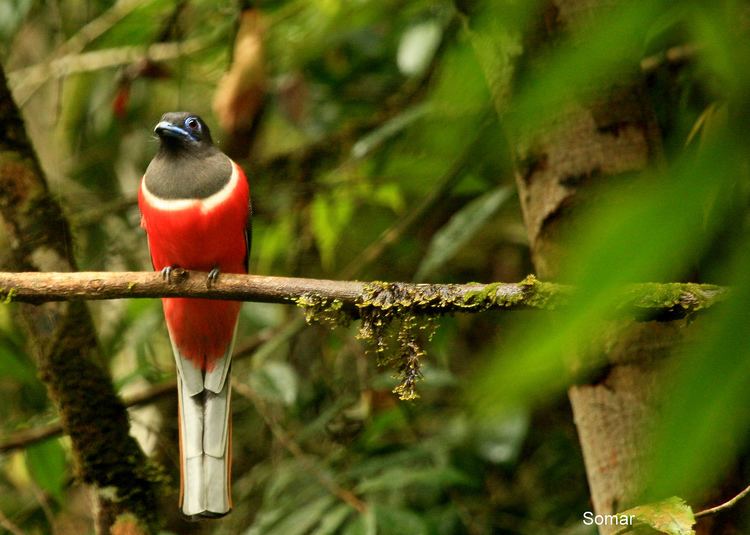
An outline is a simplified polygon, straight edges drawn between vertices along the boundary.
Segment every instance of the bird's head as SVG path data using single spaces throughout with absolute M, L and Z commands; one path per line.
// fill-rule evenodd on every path
M 164 114 L 154 128 L 154 133 L 158 136 L 162 146 L 166 149 L 181 149 L 194 150 L 213 146 L 212 140 L 209 128 L 205 123 L 198 115 L 188 112 L 169 112 Z

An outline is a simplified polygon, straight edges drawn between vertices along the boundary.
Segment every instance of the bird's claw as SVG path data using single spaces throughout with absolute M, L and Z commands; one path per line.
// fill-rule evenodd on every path
M 161 271 L 161 275 L 163 279 L 169 283 L 171 282 L 171 278 L 174 267 L 172 266 L 165 266 Z
M 216 268 L 211 269 L 208 274 L 206 283 L 208 287 L 212 286 L 218 279 L 218 278 L 220 274 L 220 270 L 218 267 L 214 267 Z

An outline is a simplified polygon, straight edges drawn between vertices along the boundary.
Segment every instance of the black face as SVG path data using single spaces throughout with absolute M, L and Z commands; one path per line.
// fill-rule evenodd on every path
M 187 112 L 170 112 L 164 114 L 159 123 L 154 127 L 154 132 L 160 139 L 164 147 L 176 148 L 180 147 L 187 148 L 199 148 L 213 145 L 209 129 L 203 120 L 197 115 Z

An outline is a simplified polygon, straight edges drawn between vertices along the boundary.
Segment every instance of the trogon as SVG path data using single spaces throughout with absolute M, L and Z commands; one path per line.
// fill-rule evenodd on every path
M 251 238 L 251 206 L 248 180 L 240 167 L 213 144 L 209 128 L 199 116 L 186 112 L 165 113 L 153 130 L 160 142 L 159 150 L 148 166 L 139 188 L 139 205 L 153 265 L 168 280 L 174 267 L 209 272 L 206 284 L 211 285 L 221 273 L 247 273 Z M 176 363 L 178 379 L 180 464 L 180 507 L 184 515 L 195 519 L 220 517 L 231 511 L 231 432 L 229 371 L 241 302 L 189 298 L 163 298 L 163 309 Z

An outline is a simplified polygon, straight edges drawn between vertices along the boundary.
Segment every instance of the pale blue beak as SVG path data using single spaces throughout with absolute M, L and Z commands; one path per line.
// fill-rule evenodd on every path
M 193 139 L 189 132 L 180 127 L 166 121 L 161 121 L 154 127 L 154 133 L 161 137 L 167 136 L 165 137 L 181 138 L 190 140 L 194 140 Z

